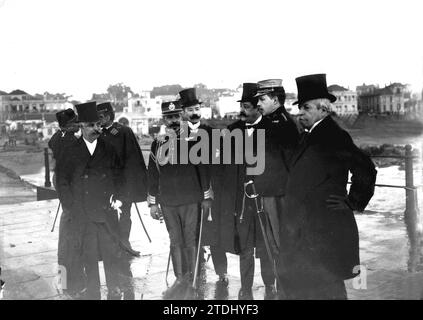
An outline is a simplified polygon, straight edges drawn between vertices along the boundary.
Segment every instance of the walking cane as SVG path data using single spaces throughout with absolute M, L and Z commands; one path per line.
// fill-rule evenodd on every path
M 166 286 L 169 287 L 168 278 L 169 269 L 171 256 L 171 251 L 169 251 L 168 259 L 167 264 L 166 274 L 165 278 Z
M 152 242 L 150 237 L 148 233 L 141 217 L 137 204 L 134 202 L 136 209 L 137 212 L 143 228 L 148 238 L 150 243 Z
M 263 203 L 261 203 L 260 209 L 259 207 L 257 197 L 258 199 L 259 195 L 256 191 L 254 182 L 251 180 L 244 184 L 244 192 L 246 196 L 250 199 L 254 199 L 257 213 L 259 220 L 260 226 L 262 233 L 267 253 L 269 259 L 272 264 L 272 268 L 276 281 L 277 279 L 276 287 L 276 291 L 279 292 L 281 296 L 286 297 L 286 295 L 283 289 L 279 287 L 281 282 L 280 281 L 278 273 L 276 269 L 276 263 L 270 248 L 269 241 L 267 237 L 262 219 L 262 216 L 264 212 L 263 207 Z M 250 184 L 254 193 L 251 195 L 247 193 L 246 189 Z
M 51 231 L 52 232 L 54 231 L 55 225 L 58 215 L 61 204 L 59 200 L 58 208 L 57 206 L 57 211 L 55 217 Z

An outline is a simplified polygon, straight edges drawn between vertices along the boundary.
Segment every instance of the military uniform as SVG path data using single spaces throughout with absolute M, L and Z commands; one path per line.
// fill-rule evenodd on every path
M 129 239 L 131 227 L 130 211 L 133 202 L 138 202 L 145 201 L 147 196 L 147 176 L 146 167 L 142 153 L 136 137 L 131 129 L 116 122 L 115 121 L 112 125 L 102 130 L 102 138 L 114 146 L 121 160 L 123 168 L 123 173 L 125 184 L 125 188 L 127 192 L 126 197 L 128 201 L 123 203 L 122 208 L 122 216 L 119 222 L 122 240 L 129 243 Z M 113 110 L 110 103 L 102 103 L 97 106 L 98 112 L 106 111 L 112 114 Z

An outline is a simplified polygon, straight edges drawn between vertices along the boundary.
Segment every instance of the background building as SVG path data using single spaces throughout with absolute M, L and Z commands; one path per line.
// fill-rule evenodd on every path
M 355 91 L 347 89 L 339 85 L 335 84 L 328 87 L 328 91 L 332 94 L 338 99 L 333 103 L 334 109 L 333 111 L 340 117 L 350 115 L 358 115 L 357 93 Z

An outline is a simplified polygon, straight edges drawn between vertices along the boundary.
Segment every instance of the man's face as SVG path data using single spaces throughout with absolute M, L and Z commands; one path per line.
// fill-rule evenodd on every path
M 241 102 L 240 105 L 240 111 L 239 116 L 241 120 L 246 122 L 249 123 L 253 123 L 260 116 L 260 112 L 258 107 L 256 107 L 250 102 Z
M 181 118 L 181 114 L 179 113 L 175 113 L 177 114 L 164 115 L 163 118 L 165 124 L 167 128 L 171 129 L 175 131 L 179 129 L 180 127 Z
M 183 112 L 183 116 L 184 120 L 189 121 L 192 123 L 196 123 L 200 121 L 201 117 L 201 109 L 199 104 L 196 105 L 184 108 Z
M 83 122 L 81 126 L 81 129 L 83 137 L 87 140 L 91 142 L 98 138 L 100 136 L 101 132 L 102 128 L 101 130 L 100 122 Z
M 321 108 L 319 109 L 317 108 L 317 104 L 312 100 L 304 103 L 299 106 L 299 120 L 301 124 L 304 128 L 310 129 L 313 125 L 315 123 L 320 120 L 324 118 L 327 114 L 325 110 Z
M 70 122 L 68 123 L 67 123 L 65 127 L 64 126 L 63 130 L 70 133 L 76 133 L 79 129 L 80 127 L 78 123 L 76 122 Z
M 263 115 L 267 115 L 271 113 L 275 110 L 277 106 L 277 102 L 276 97 L 271 98 L 269 95 L 263 95 L 258 97 L 258 104 L 260 111 Z
M 110 122 L 110 115 L 104 112 L 100 112 L 98 113 L 99 117 L 100 126 L 102 127 L 106 127 Z

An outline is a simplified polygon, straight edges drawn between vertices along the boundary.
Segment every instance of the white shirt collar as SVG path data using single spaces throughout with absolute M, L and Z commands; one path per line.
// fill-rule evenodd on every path
M 322 121 L 326 118 L 323 118 L 321 119 L 313 124 L 313 125 L 308 131 L 308 133 L 311 133 L 314 128 Z
M 84 141 L 92 157 L 92 155 L 93 155 L 96 148 L 97 143 L 97 139 L 96 139 L 92 142 L 87 141 L 84 137 L 83 139 Z
M 192 130 L 198 130 L 199 127 L 201 123 L 199 120 L 196 124 L 195 122 L 195 124 L 189 121 L 187 121 L 188 123 L 189 128 Z
M 260 115 L 256 120 L 255 122 L 250 124 L 251 123 L 249 123 L 245 125 L 252 126 L 258 124 L 262 119 L 262 115 Z M 248 128 L 247 126 L 247 132 L 248 136 L 252 136 L 251 135 L 254 131 L 254 127 L 250 127 Z

